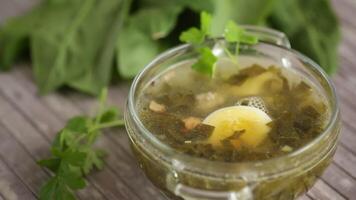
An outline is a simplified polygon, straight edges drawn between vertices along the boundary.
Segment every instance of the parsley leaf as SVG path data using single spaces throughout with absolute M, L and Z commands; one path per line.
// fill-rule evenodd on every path
M 197 62 L 192 65 L 192 68 L 199 72 L 212 76 L 214 73 L 215 68 L 215 64 L 217 60 L 217 58 L 212 52 L 210 48 L 206 47 L 199 49 L 200 56 Z
M 214 40 L 212 32 L 212 16 L 206 12 L 202 12 L 200 15 L 200 29 L 193 27 L 184 32 L 181 33 L 180 37 L 180 41 L 188 43 L 194 46 L 199 54 L 199 58 L 192 66 L 193 69 L 203 74 L 209 75 L 210 77 L 214 77 L 215 65 L 218 59 L 213 53 L 210 47 L 206 43 L 205 45 L 205 40 L 210 39 Z M 235 43 L 235 55 L 239 54 L 239 47 L 240 43 L 255 44 L 259 41 L 257 37 L 246 32 L 242 27 L 238 26 L 235 22 L 230 20 L 226 25 L 224 32 L 224 37 L 227 42 L 231 43 Z M 226 47 L 224 50 L 231 59 L 236 60 L 236 56 L 234 56 Z
M 182 33 L 179 38 L 180 40 L 180 41 L 197 45 L 201 44 L 204 40 L 205 35 L 198 29 L 194 27 L 192 28 L 191 28 L 186 31 L 182 32 Z
M 226 26 L 224 35 L 226 40 L 226 41 L 231 42 L 239 42 L 244 31 L 244 29 L 240 27 L 235 23 L 233 21 L 229 21 Z
M 200 28 L 202 33 L 207 36 L 211 35 L 211 26 L 212 16 L 206 12 L 201 12 L 200 17 L 200 21 L 201 25 L 200 25 L 201 27 Z
M 51 149 L 52 157 L 38 161 L 39 165 L 48 169 L 54 173 L 54 176 L 47 181 L 42 187 L 40 193 L 40 200 L 50 200 L 54 199 L 63 200 L 75 200 L 74 191 L 86 187 L 85 175 L 89 174 L 94 168 L 101 169 L 104 165 L 103 158 L 105 154 L 102 150 L 93 148 L 93 145 L 98 137 L 102 134 L 101 129 L 124 125 L 123 124 L 123 120 L 119 117 L 119 110 L 115 107 L 106 107 L 107 90 L 105 89 L 101 92 L 99 111 L 95 117 L 81 116 L 74 117 L 68 121 L 66 125 L 57 135 L 52 145 Z
M 217 57 L 213 54 L 211 49 L 207 47 L 204 46 L 204 43 L 207 38 L 211 35 L 211 22 L 212 16 L 206 12 L 202 12 L 200 15 L 200 30 L 197 28 L 193 27 L 182 33 L 181 34 L 179 39 L 183 42 L 189 43 L 197 47 L 197 50 L 199 54 L 199 58 L 196 63 L 192 64 L 192 68 L 201 73 L 211 76 L 213 76 L 215 63 L 217 61 Z
M 239 42 L 249 44 L 255 44 L 258 42 L 258 38 L 256 36 L 249 34 L 241 27 L 237 25 L 234 21 L 230 20 L 227 24 L 225 30 L 224 37 L 225 35 L 225 40 L 229 42 Z

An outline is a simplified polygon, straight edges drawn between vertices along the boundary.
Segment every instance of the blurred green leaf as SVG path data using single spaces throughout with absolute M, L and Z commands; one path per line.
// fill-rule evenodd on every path
M 244 29 L 243 29 L 236 24 L 235 22 L 230 20 L 227 24 L 224 33 L 225 39 L 229 42 L 239 42 L 242 34 L 243 34 Z
M 291 42 L 292 48 L 299 50 L 318 63 L 329 74 L 335 72 L 337 65 L 337 57 L 338 59 L 337 49 L 340 39 L 340 32 L 337 19 L 331 8 L 329 0 L 316 0 L 312 1 L 302 0 L 288 0 L 290 1 L 279 0 L 269 21 L 270 24 L 275 28 L 287 34 Z
M 43 6 L 38 6 L 25 15 L 13 18 L 7 21 L 4 26 L 0 30 L 0 70 L 7 70 L 11 68 L 14 63 L 26 49 L 29 44 L 29 37 L 31 33 L 37 26 L 39 19 L 39 14 L 46 8 Z
M 163 0 L 165 1 L 159 0 L 141 0 L 140 3 L 143 8 L 148 7 L 153 7 L 170 6 L 174 6 L 187 7 L 197 12 L 203 11 L 204 10 L 210 12 L 212 12 L 214 9 L 214 0 Z
M 48 159 L 44 159 L 37 162 L 41 167 L 45 167 L 49 169 L 53 172 L 56 172 L 59 167 L 60 163 L 60 159 L 58 158 L 52 158 Z
M 39 199 L 42 200 L 48 200 L 56 198 L 54 197 L 56 193 L 56 189 L 58 184 L 58 179 L 56 177 L 52 177 L 43 187 L 42 185 L 39 195 Z
M 120 75 L 126 78 L 130 78 L 134 76 L 160 52 L 160 47 L 157 39 L 164 37 L 172 30 L 175 25 L 178 14 L 180 13 L 182 8 L 179 6 L 162 6 L 153 9 L 151 8 L 146 8 L 142 9 L 133 15 L 127 22 L 126 26 L 120 31 L 117 43 L 117 50 L 118 68 Z
M 168 33 L 173 29 L 176 24 L 178 14 L 182 11 L 182 7 L 178 6 L 163 6 L 155 8 L 145 8 L 140 10 L 136 13 L 130 18 L 128 23 L 132 26 L 137 28 L 144 33 L 149 35 L 152 39 L 156 40 L 167 36 Z
M 65 0 L 59 2 L 47 3 L 45 12 L 42 13 L 41 24 L 32 34 L 31 50 L 35 76 L 37 82 L 41 91 L 46 93 L 55 89 L 64 84 L 92 94 L 98 94 L 100 90 L 109 83 L 112 71 L 112 64 L 114 53 L 114 45 L 121 21 L 121 15 L 122 1 L 112 0 L 108 1 L 92 0 L 81 0 L 73 1 Z
M 222 35 L 224 28 L 226 24 L 229 20 L 233 20 L 240 24 L 264 24 L 266 18 L 271 12 L 275 4 L 276 0 L 218 0 L 214 2 L 214 8 L 212 23 L 212 35 L 217 36 Z
M 121 31 L 117 43 L 117 55 L 118 70 L 121 76 L 127 78 L 131 78 L 135 76 L 140 70 L 160 52 L 158 43 L 151 38 L 146 34 L 142 32 L 137 28 L 133 27 L 127 27 Z
M 226 41 L 231 42 L 238 42 L 250 44 L 255 44 L 258 42 L 258 38 L 256 36 L 246 33 L 245 29 L 244 29 L 236 24 L 234 21 L 230 20 L 227 24 L 225 30 L 224 29 L 224 34 Z

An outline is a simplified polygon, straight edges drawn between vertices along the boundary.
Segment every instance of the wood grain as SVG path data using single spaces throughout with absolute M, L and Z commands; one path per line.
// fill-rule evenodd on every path
M 3 160 L 0 160 L 0 193 L 3 199 L 22 199 L 31 200 L 36 199 L 34 194 L 31 191 L 11 170 L 6 164 Z

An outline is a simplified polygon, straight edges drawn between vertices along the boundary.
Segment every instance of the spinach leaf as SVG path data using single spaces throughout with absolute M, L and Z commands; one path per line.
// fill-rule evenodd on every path
M 111 77 L 113 56 L 114 56 L 114 45 L 120 22 L 120 13 L 123 1 L 109 0 L 111 1 L 89 0 L 81 0 L 75 1 L 65 0 L 63 1 L 47 2 L 47 6 L 45 11 L 42 15 L 41 26 L 34 31 L 31 37 L 31 50 L 35 77 L 41 92 L 47 93 L 65 84 L 85 92 L 92 94 L 96 94 L 109 83 Z
M 157 55 L 160 51 L 158 43 L 152 39 L 146 34 L 142 32 L 136 27 L 129 26 L 123 29 L 120 33 L 119 37 L 117 41 L 117 56 L 118 70 L 121 76 L 125 78 L 131 78 L 135 76 L 145 65 Z
M 44 7 L 40 5 L 26 14 L 9 20 L 0 30 L 0 69 L 5 70 L 10 69 L 13 64 L 18 58 L 21 54 L 28 46 L 28 41 L 31 31 L 35 29 L 39 14 L 43 11 Z
M 288 0 L 290 1 L 279 0 L 272 15 L 268 21 L 273 27 L 286 33 L 291 41 L 292 47 L 302 52 L 314 60 L 322 66 L 326 72 L 330 74 L 336 71 L 337 64 L 337 45 L 339 44 L 340 36 L 340 32 L 337 19 L 330 6 L 329 0 L 319 0 L 315 1 L 301 0 Z
M 217 36 L 222 34 L 226 24 L 229 20 L 233 20 L 240 24 L 263 24 L 266 18 L 271 12 L 276 0 L 219 0 L 214 2 L 214 9 L 212 23 L 212 31 L 213 35 Z
M 69 85 L 79 90 L 94 94 L 98 94 L 101 90 L 103 88 L 109 85 L 113 71 L 113 63 L 115 54 L 116 42 L 119 31 L 122 27 L 124 18 L 126 17 L 131 1 L 129 0 L 110 0 L 110 3 L 106 1 L 96 0 L 96 4 L 94 9 L 85 22 L 85 27 L 83 27 L 83 33 L 93 32 L 88 38 L 87 44 L 84 40 L 83 43 L 82 48 L 86 48 L 94 50 L 92 61 L 83 76 L 77 79 L 70 80 Z M 77 35 L 80 37 L 80 33 Z M 90 44 L 91 42 L 95 44 Z
M 195 1 L 189 0 L 174 0 L 178 3 L 183 6 L 189 7 L 191 9 L 197 12 L 203 11 L 212 12 L 214 7 L 214 1 L 212 0 L 193 0 Z
M 139 4 L 143 7 L 153 7 L 170 6 L 187 7 L 197 12 L 204 11 L 212 12 L 214 9 L 214 1 L 212 0 L 164 0 L 166 1 L 158 0 L 141 0 Z
M 142 9 L 135 13 L 129 21 L 130 25 L 139 28 L 141 32 L 149 35 L 152 39 L 156 40 L 167 36 L 168 33 L 174 28 L 178 14 L 182 11 L 182 6 L 172 6 L 166 5 L 168 6 L 162 6 L 155 8 L 146 8 Z
M 121 76 L 128 78 L 134 77 L 141 69 L 161 51 L 158 39 L 165 37 L 174 28 L 177 18 L 183 7 L 171 6 L 162 6 L 157 8 L 144 8 L 133 14 L 125 26 L 119 34 L 117 45 L 118 70 Z

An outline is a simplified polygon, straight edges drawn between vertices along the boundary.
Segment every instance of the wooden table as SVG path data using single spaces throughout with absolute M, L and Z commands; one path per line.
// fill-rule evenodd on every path
M 4 199 L 9 200 L 15 199 L 26 200 L 36 199 L 40 187 L 50 175 L 49 173 L 38 166 L 35 161 L 48 156 L 50 144 L 57 131 L 63 126 L 66 120 L 72 116 L 91 111 L 95 103 L 95 99 L 73 92 L 68 91 L 55 93 L 45 96 L 39 96 L 31 74 L 29 64 L 18 64 L 10 73 L 0 73 L 0 200 Z M 343 41 L 340 47 L 340 68 L 338 72 L 333 78 L 335 82 L 341 105 L 341 110 L 343 121 L 343 127 L 339 145 L 333 162 L 311 190 L 300 199 L 308 200 L 312 199 L 331 200 L 356 199 L 356 50 L 356 0 L 334 0 L 333 4 L 339 16 L 342 24 Z M 147 200 L 164 199 L 154 187 L 148 182 L 139 169 L 128 145 L 128 139 L 123 128 L 114 133 L 108 132 L 97 144 L 108 151 L 105 169 L 94 173 L 87 178 L 89 186 L 78 193 L 78 199 L 105 199 L 109 200 L 120 199 L 136 200 L 140 199 Z M 8 17 L 22 12 L 33 4 L 34 0 L 0 0 L 0 24 Z M 110 88 L 110 101 L 123 109 L 128 89 L 130 83 L 121 83 Z

